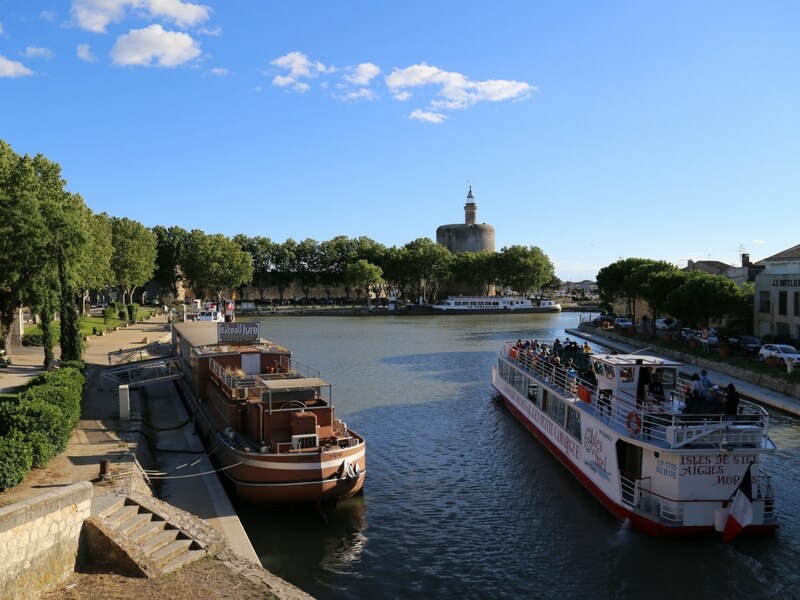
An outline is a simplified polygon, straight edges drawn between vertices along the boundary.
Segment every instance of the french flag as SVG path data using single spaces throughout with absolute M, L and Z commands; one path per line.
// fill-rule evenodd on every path
M 752 523 L 753 517 L 752 490 L 751 471 L 752 463 L 748 468 L 739 486 L 732 496 L 729 502 L 729 511 L 722 536 L 722 541 L 726 543 L 731 541 L 747 526 Z

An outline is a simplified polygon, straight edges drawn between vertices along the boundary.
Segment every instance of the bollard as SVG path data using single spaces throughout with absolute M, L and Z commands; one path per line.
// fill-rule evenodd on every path
M 101 479 L 107 479 L 110 474 L 110 459 L 100 459 L 99 464 L 100 462 L 100 470 L 99 474 Z

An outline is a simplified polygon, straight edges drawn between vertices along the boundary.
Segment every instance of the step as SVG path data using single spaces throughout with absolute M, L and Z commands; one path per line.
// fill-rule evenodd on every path
M 154 536 L 142 544 L 140 546 L 145 554 L 150 554 L 162 547 L 170 543 L 176 539 L 180 531 L 176 529 L 165 529 Z
M 92 499 L 91 510 L 92 516 L 103 518 L 114 512 L 125 505 L 127 499 L 123 496 L 119 496 L 112 494 L 107 494 Z
M 134 504 L 126 505 L 105 517 L 106 524 L 113 529 L 115 529 L 123 523 L 138 514 L 140 506 Z
M 131 535 L 140 528 L 145 526 L 148 523 L 152 521 L 153 514 L 149 512 L 140 512 L 118 526 L 116 529 L 119 533 L 130 538 Z
M 161 520 L 151 520 L 149 523 L 144 525 L 139 529 L 135 531 L 128 536 L 131 541 L 137 544 L 141 545 L 154 536 L 163 531 L 166 525 L 166 522 Z
M 177 539 L 162 547 L 149 555 L 150 559 L 160 567 L 168 563 L 175 558 L 189 549 L 192 544 L 192 540 L 187 538 Z
M 162 567 L 162 575 L 176 571 L 182 567 L 195 561 L 205 557 L 207 554 L 205 550 L 191 550 L 191 549 L 180 554 Z

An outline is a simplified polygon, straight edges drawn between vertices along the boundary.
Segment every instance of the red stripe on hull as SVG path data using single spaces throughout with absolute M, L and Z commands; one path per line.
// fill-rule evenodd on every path
M 528 420 L 524 414 L 496 388 L 495 389 L 501 396 L 506 407 L 525 428 L 531 432 L 559 462 L 563 464 L 594 497 L 613 515 L 621 520 L 629 520 L 632 526 L 641 531 L 657 537 L 669 537 L 673 538 L 688 537 L 698 537 L 718 534 L 713 526 L 669 526 L 656 522 L 617 504 L 611 499 L 597 486 L 546 436 Z M 774 532 L 779 525 L 748 526 L 742 534 L 765 534 Z

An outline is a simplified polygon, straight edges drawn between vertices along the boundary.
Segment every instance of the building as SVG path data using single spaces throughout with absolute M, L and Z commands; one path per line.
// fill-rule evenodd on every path
M 771 336 L 780 340 L 800 340 L 800 244 L 758 262 L 765 269 L 755 276 L 754 333 L 760 337 Z
M 436 235 L 437 244 L 444 246 L 453 253 L 486 251 L 495 252 L 495 228 L 490 225 L 477 223 L 477 205 L 470 185 L 465 206 L 465 223 L 444 225 L 437 228 Z

